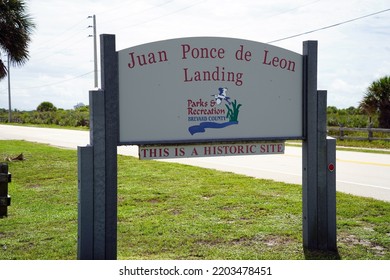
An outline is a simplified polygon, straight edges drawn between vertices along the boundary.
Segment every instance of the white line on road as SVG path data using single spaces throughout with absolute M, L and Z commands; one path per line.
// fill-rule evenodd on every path
M 341 180 L 335 180 L 338 182 L 347 184 L 356 185 L 367 187 L 376 188 L 385 190 L 389 190 L 389 188 L 380 186 L 372 185 L 368 184 L 364 184 L 353 182 Z

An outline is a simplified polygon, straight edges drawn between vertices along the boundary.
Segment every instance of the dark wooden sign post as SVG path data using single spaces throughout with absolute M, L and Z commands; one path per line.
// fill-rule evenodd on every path
M 197 38 L 193 42 L 223 42 L 225 46 L 231 42 L 239 43 L 233 58 L 237 64 L 243 62 L 251 62 L 252 54 L 249 50 L 244 51 L 244 44 L 264 48 L 261 63 L 271 71 L 296 71 L 302 64 L 302 79 L 297 82 L 297 87 L 302 86 L 302 100 L 297 100 L 302 106 L 299 112 L 294 112 L 302 118 L 293 121 L 292 125 L 302 126 L 299 135 L 293 130 L 291 136 L 259 135 L 251 136 L 251 130 L 245 139 L 236 139 L 234 135 L 221 136 L 214 141 L 196 136 L 198 140 L 181 139 L 177 141 L 163 139 L 159 141 L 153 140 L 150 144 L 158 144 L 173 145 L 198 142 L 202 144 L 212 142 L 218 143 L 222 140 L 237 143 L 245 141 L 260 141 L 299 139 L 303 141 L 302 152 L 302 182 L 303 194 L 302 199 L 303 247 L 308 250 L 336 251 L 336 199 L 335 140 L 326 136 L 326 91 L 317 91 L 317 41 L 307 41 L 303 43 L 302 62 L 296 62 L 292 59 L 270 55 L 270 49 L 289 55 L 289 51 L 278 49 L 272 46 L 254 42 L 223 38 Z M 101 54 L 102 90 L 90 91 L 90 112 L 91 116 L 90 145 L 78 148 L 79 209 L 78 222 L 78 259 L 117 259 L 117 146 L 126 144 L 149 145 L 148 140 L 122 140 L 120 136 L 120 127 L 127 121 L 120 118 L 120 75 L 118 54 L 124 54 L 116 51 L 114 35 L 101 35 Z M 202 132 L 206 129 L 219 132 L 229 126 L 238 132 L 247 124 L 237 121 L 237 115 L 235 120 L 227 123 L 200 123 L 191 127 L 190 132 Z M 148 62 L 158 65 L 168 61 L 169 51 L 157 50 L 137 59 L 142 62 Z M 223 61 L 227 56 L 227 48 L 203 48 L 208 54 L 200 54 L 201 48 L 193 49 L 192 56 L 196 58 L 203 55 Z M 223 75 L 224 82 L 235 82 L 237 88 L 244 83 L 243 73 L 237 73 L 229 79 Z M 226 67 L 218 66 L 209 75 L 209 79 L 222 80 L 222 72 Z M 191 50 L 187 39 L 182 45 L 182 61 L 187 60 Z M 188 68 L 181 68 L 185 74 L 183 83 L 195 82 L 198 76 L 189 77 Z M 135 67 L 135 53 L 130 51 L 129 69 Z M 177 39 L 163 43 L 169 46 L 181 41 Z M 283 90 L 277 94 L 281 97 L 287 93 Z M 207 107 L 200 99 L 198 104 Z M 205 109 L 201 112 L 217 112 Z M 195 119 L 187 115 L 189 121 Z M 152 48 L 158 44 L 147 46 Z M 226 98 L 226 94 L 218 98 Z M 188 134 L 184 137 L 194 137 Z M 277 112 L 278 108 L 271 108 Z M 287 96 L 286 100 L 292 99 Z

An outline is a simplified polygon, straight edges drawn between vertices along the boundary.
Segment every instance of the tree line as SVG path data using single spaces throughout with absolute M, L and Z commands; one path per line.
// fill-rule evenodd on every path
M 41 102 L 34 111 L 24 111 L 14 110 L 12 122 L 24 124 L 51 125 L 55 125 L 71 127 L 89 127 L 89 106 L 82 104 L 75 105 L 73 109 L 63 110 L 65 109 L 58 109 L 55 105 L 50 102 Z M 379 113 L 375 112 L 370 115 L 360 108 L 351 106 L 350 108 L 340 109 L 334 106 L 327 106 L 327 118 L 328 126 L 338 126 L 364 128 L 369 126 L 370 124 L 374 127 L 379 127 Z M 4 123 L 8 122 L 8 110 L 4 109 L 0 109 L 0 122 Z
M 339 109 L 334 106 L 327 106 L 327 126 L 339 126 L 355 128 L 365 128 L 369 126 L 375 127 L 379 127 L 378 114 L 374 114 L 370 117 L 357 107 L 352 106 L 348 108 Z
M 58 109 L 50 102 L 42 102 L 35 110 L 29 111 L 24 111 L 14 110 L 12 114 L 12 122 L 17 123 L 24 124 L 47 125 L 54 125 L 68 127 L 89 127 L 89 107 L 82 104 L 78 104 L 72 109 L 64 110 L 66 109 Z M 4 123 L 8 123 L 8 110 L 4 109 L 0 109 L 0 122 Z

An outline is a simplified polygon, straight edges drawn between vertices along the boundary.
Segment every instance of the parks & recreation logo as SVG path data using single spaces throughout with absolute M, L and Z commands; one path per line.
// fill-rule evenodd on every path
M 188 130 L 191 135 L 198 133 L 202 133 L 206 132 L 206 129 L 222 129 L 234 125 L 238 125 L 238 117 L 240 108 L 243 104 L 238 104 L 236 99 L 232 100 L 227 87 L 218 87 L 216 94 L 211 94 L 209 98 L 205 99 L 200 98 L 195 100 L 191 99 L 187 99 L 187 113 L 188 121 L 191 125 L 189 126 Z M 199 123 L 194 126 L 193 123 Z

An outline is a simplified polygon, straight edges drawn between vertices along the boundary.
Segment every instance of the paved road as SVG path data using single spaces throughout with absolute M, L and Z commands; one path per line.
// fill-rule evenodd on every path
M 290 183 L 301 184 L 302 181 L 301 172 L 302 161 L 301 148 L 297 147 L 286 146 L 285 154 L 279 155 L 239 156 L 227 157 L 176 159 L 162 160 L 167 161 L 175 162 L 237 173 L 259 178 L 270 179 Z M 387 201 L 390 201 L 390 155 L 342 151 L 337 151 L 337 190 L 343 192 L 364 196 Z M 7 140 L 17 139 L 50 144 L 56 146 L 75 149 L 78 146 L 84 146 L 89 144 L 89 133 L 85 131 L 80 131 L 57 129 L 51 129 L 0 125 L 0 140 Z M 125 155 L 138 156 L 138 148 L 135 146 L 122 146 L 118 148 L 118 152 Z

